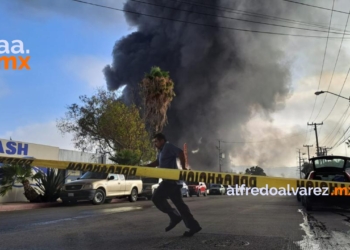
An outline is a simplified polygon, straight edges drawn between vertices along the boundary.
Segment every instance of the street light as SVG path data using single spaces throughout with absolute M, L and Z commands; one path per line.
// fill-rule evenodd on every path
M 319 91 L 315 92 L 315 95 L 319 95 L 324 93 L 324 91 Z
M 315 95 L 319 95 L 324 93 L 328 93 L 342 98 L 346 99 L 350 101 L 350 97 L 348 98 L 347 98 L 343 96 L 341 96 L 337 94 L 327 91 L 321 91 L 323 90 L 315 92 Z

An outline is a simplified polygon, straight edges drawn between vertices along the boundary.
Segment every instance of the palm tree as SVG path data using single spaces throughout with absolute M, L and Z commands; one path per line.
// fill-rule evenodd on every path
M 31 202 L 40 201 L 40 196 L 30 184 L 30 179 L 34 179 L 37 177 L 36 174 L 33 174 L 31 166 L 23 165 L 25 166 L 19 165 L 6 165 L 2 167 L 3 173 L 3 177 L 1 181 L 0 194 L 1 196 L 5 196 L 12 188 L 14 183 L 19 182 L 23 184 L 24 192 L 25 197 Z
M 175 96 L 174 87 L 174 82 L 170 79 L 169 72 L 163 71 L 158 67 L 154 66 L 151 70 L 149 74 L 146 73 L 143 79 L 140 84 L 141 90 L 141 95 L 143 99 L 144 118 L 152 130 L 150 134 L 162 132 L 163 128 L 167 123 L 167 111 L 170 106 L 171 102 Z

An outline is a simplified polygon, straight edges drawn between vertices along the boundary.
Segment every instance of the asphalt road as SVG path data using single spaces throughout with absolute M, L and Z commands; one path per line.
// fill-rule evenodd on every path
M 156 209 L 151 202 L 142 200 L 132 203 L 127 201 L 119 203 L 96 206 L 86 203 L 74 206 L 48 208 L 20 211 L 0 212 L 0 249 L 41 249 L 45 250 L 64 249 L 156 249 L 235 249 L 250 250 L 259 249 L 274 250 L 309 249 L 314 250 L 333 249 L 337 250 L 350 249 L 349 231 L 350 227 L 350 210 L 340 209 L 322 209 L 306 214 L 294 196 L 290 197 L 272 196 L 224 196 L 215 196 L 184 198 L 195 217 L 200 223 L 203 230 L 191 238 L 183 238 L 182 234 L 186 229 L 182 222 L 171 231 L 166 233 L 164 229 L 168 224 L 168 217 Z

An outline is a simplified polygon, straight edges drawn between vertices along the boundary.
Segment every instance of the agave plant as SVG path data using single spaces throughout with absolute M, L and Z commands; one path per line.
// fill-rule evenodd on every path
M 60 196 L 60 190 L 61 188 L 64 184 L 64 179 L 65 179 L 62 174 L 62 170 L 55 171 L 55 169 L 48 168 L 46 174 L 42 172 L 38 172 L 34 177 L 37 183 L 37 186 L 40 190 L 42 194 L 41 195 L 41 200 L 44 202 L 55 202 Z
M 32 168 L 31 166 L 23 165 L 4 165 L 2 168 L 3 173 L 3 177 L 0 184 L 1 185 L 0 190 L 0 194 L 1 196 L 5 196 L 8 192 L 12 190 L 13 185 L 16 183 L 22 183 L 24 190 L 24 194 L 28 201 L 35 202 L 40 201 L 40 196 L 30 184 L 30 180 L 34 179 L 35 178 L 35 174 L 33 174 Z
M 143 79 L 140 84 L 141 90 L 141 95 L 143 98 L 144 117 L 147 122 L 151 128 L 153 133 L 161 132 L 163 128 L 167 123 L 167 111 L 172 101 L 175 96 L 174 87 L 174 82 L 170 79 L 169 72 L 163 71 L 158 67 L 155 66 L 151 68 L 150 73 L 146 73 Z

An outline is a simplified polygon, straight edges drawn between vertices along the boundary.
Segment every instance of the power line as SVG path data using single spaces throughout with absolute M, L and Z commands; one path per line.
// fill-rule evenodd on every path
M 190 2 L 179 0 L 166 0 L 168 1 L 177 2 L 193 6 L 197 6 L 212 10 L 220 10 L 220 11 L 232 13 L 244 15 L 261 18 L 262 19 L 269 19 L 271 20 L 284 22 L 297 24 L 306 26 L 310 26 L 322 28 L 327 28 L 328 30 L 328 26 L 323 26 L 317 23 L 310 23 L 297 20 L 290 19 L 273 16 L 257 13 L 230 8 L 225 7 L 217 5 L 212 5 L 204 4 L 196 2 Z M 339 29 L 335 29 L 333 30 L 338 30 L 339 32 Z
M 339 99 L 339 97 L 341 94 L 346 82 L 350 72 L 350 66 L 347 73 L 347 74 L 344 81 L 341 89 L 338 96 L 337 97 L 335 102 L 332 108 L 331 113 L 332 111 L 336 105 Z M 349 117 L 348 115 L 348 117 L 343 123 L 341 126 L 344 124 Z M 337 141 L 337 143 L 339 142 L 341 138 Z M 342 143 L 344 142 L 341 142 L 338 146 Z M 349 14 L 348 17 L 349 19 Z M 344 135 L 345 137 L 345 132 Z M 349 13 L 350 15 L 350 12 Z
M 345 132 L 343 134 L 338 140 L 332 147 L 332 149 L 334 149 L 340 145 L 348 139 L 349 138 L 348 136 L 345 140 L 344 138 L 341 142 L 341 140 L 344 136 L 345 138 L 346 133 L 349 131 L 350 127 L 350 125 Z
M 73 1 L 85 4 L 99 7 L 124 12 L 133 14 L 143 16 L 155 18 L 163 20 L 173 21 L 182 23 L 189 24 L 214 28 L 224 29 L 236 31 L 240 31 L 247 32 L 265 34 L 273 35 L 290 36 L 300 37 L 315 38 L 327 38 L 338 39 L 341 37 L 332 37 L 305 35 L 292 34 L 273 32 L 264 31 L 252 30 L 236 28 L 231 27 L 219 26 L 213 25 L 187 21 L 170 18 L 163 17 L 147 14 L 134 11 L 126 10 L 121 9 L 92 3 L 87 2 L 79 0 L 71 0 Z
M 332 145 L 334 143 L 334 139 L 335 140 L 337 135 L 344 124 L 349 118 L 349 115 L 342 123 L 339 127 L 337 131 L 334 135 L 334 136 L 330 142 L 328 144 Z
M 340 141 L 344 136 L 345 138 L 345 134 L 349 131 L 350 127 L 350 125 L 348 128 L 344 133 L 334 145 L 332 148 L 333 149 L 337 148 L 339 146 L 343 143 L 350 138 L 350 136 L 345 139 L 343 139 L 340 143 Z
M 333 129 L 331 133 L 329 134 L 328 135 L 324 140 L 322 144 L 327 145 L 329 141 L 329 144 L 332 144 L 337 134 L 342 126 L 346 121 L 349 117 L 350 113 L 346 119 L 344 119 L 350 107 L 350 105 L 349 105 L 341 117 L 338 121 L 336 125 Z M 331 136 L 338 126 L 340 124 L 341 124 L 337 132 L 336 132 L 334 137 L 330 140 L 328 140 L 332 137 Z M 341 120 L 343 120 L 343 123 L 341 123 Z
M 273 139 L 265 141 L 257 141 L 253 142 L 245 141 L 235 141 L 237 142 L 231 141 L 232 142 L 226 141 L 222 141 L 221 139 L 221 142 L 229 144 L 243 144 L 248 143 L 246 144 L 251 143 L 264 143 L 268 142 L 281 140 L 289 138 L 294 137 L 300 136 L 306 134 L 304 133 L 297 133 L 299 134 L 295 134 L 291 136 L 282 137 L 282 138 Z
M 343 89 L 349 75 L 350 71 L 350 66 L 349 69 L 347 73 L 346 77 L 344 81 L 341 89 L 339 95 L 340 95 Z M 337 102 L 339 98 L 339 96 L 337 96 L 336 101 L 332 109 L 333 110 L 335 105 L 336 105 Z
M 319 82 L 318 86 L 318 90 L 319 90 L 322 77 L 323 71 L 326 55 L 328 44 L 328 39 L 329 35 L 328 33 L 327 37 L 325 49 L 323 57 L 323 61 L 321 70 Z M 311 119 L 311 118 L 313 114 L 317 98 L 317 97 L 316 95 L 314 104 L 311 115 L 309 119 Z M 329 27 L 330 28 L 332 20 L 333 12 L 333 10 L 331 13 Z M 333 0 L 333 3 L 332 10 L 334 7 L 335 0 Z M 318 115 L 317 116 L 314 120 L 315 121 L 317 119 Z
M 335 102 L 333 106 L 331 111 L 326 118 L 328 118 L 328 117 L 335 107 L 339 99 L 339 97 L 341 94 L 346 82 L 350 72 L 350 66 L 346 76 L 341 89 L 338 96 L 337 97 Z M 349 16 L 348 17 L 349 19 Z
M 331 133 L 330 132 L 323 141 L 322 144 L 327 145 L 327 144 L 331 144 L 333 143 L 336 136 L 339 130 L 335 133 L 335 134 L 332 138 L 331 136 L 333 133 L 337 128 L 340 125 L 339 129 L 342 127 L 342 126 L 346 121 L 349 117 L 350 113 L 346 119 L 343 119 L 346 117 L 346 113 L 348 112 L 350 106 L 348 106 L 344 113 L 343 113 L 338 121 L 334 127 Z
M 287 0 L 283 0 L 283 1 L 293 3 L 302 5 L 310 7 L 317 8 L 325 10 L 331 10 L 331 9 L 319 6 L 312 5 L 298 2 L 296 1 Z M 333 12 L 348 14 L 348 13 L 343 11 L 335 10 L 332 9 Z
M 340 46 L 338 52 L 335 64 L 330 81 L 329 85 L 327 90 L 328 92 L 329 91 L 333 78 L 338 61 L 339 57 L 343 42 L 345 34 L 346 33 L 344 33 L 342 38 Z M 338 96 L 334 105 L 331 110 L 323 121 L 327 120 L 327 119 L 330 115 L 334 109 L 334 108 L 339 97 L 340 96 Z M 326 98 L 328 94 L 327 91 L 320 110 L 316 118 L 315 119 L 318 117 L 324 105 Z M 345 31 L 348 24 L 349 17 L 350 12 L 349 11 L 347 18 L 345 29 Z
M 344 38 L 346 29 L 345 30 L 344 32 L 332 32 L 323 30 L 319 30 L 304 28 L 288 26 L 284 25 L 274 24 L 263 22 L 256 21 L 238 18 L 231 17 L 219 15 L 216 15 L 207 13 L 188 10 L 172 7 L 159 4 L 146 2 L 138 0 L 128 0 L 130 1 L 148 5 L 160 7 L 173 10 L 185 12 L 192 13 L 209 16 L 216 17 L 233 20 L 252 23 L 265 25 L 277 27 L 287 28 L 292 29 L 296 29 L 308 31 L 337 34 L 342 34 Z

